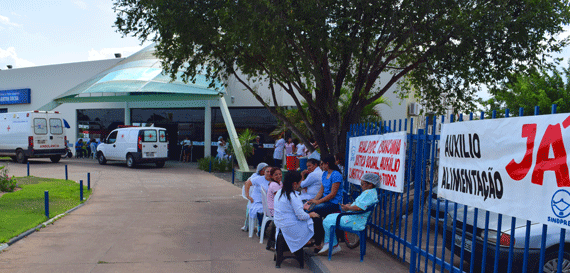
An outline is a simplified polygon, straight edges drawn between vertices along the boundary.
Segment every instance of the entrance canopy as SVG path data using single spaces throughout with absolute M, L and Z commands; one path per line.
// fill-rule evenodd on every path
M 209 83 L 204 75 L 197 75 L 195 82 L 187 83 L 182 81 L 182 73 L 178 73 L 177 77 L 173 80 L 164 73 L 159 59 L 154 56 L 155 48 L 153 44 L 125 59 L 118 63 L 113 67 L 80 84 L 54 99 L 55 103 L 74 102 L 109 102 L 171 100 L 207 100 L 216 99 L 224 95 L 223 86 L 219 81 L 214 84 L 214 88 L 210 88 Z
M 153 44 L 121 61 L 114 66 L 98 74 L 94 77 L 80 84 L 57 97 L 51 102 L 37 110 L 52 110 L 64 103 L 123 102 L 152 101 L 158 102 L 200 100 L 219 100 L 220 107 L 231 139 L 234 146 L 240 169 L 249 170 L 238 139 L 236 131 L 224 98 L 225 91 L 221 82 L 215 82 L 213 88 L 203 75 L 197 75 L 194 82 L 185 83 L 182 79 L 182 73 L 178 73 L 177 77 L 173 80 L 170 76 L 164 73 L 159 59 L 154 56 L 155 46 Z M 206 112 L 205 141 L 209 145 L 205 145 L 205 154 L 209 154 L 211 133 L 211 116 Z M 125 123 L 130 123 L 130 109 L 125 109 L 126 116 Z M 209 105 L 206 110 L 210 112 Z

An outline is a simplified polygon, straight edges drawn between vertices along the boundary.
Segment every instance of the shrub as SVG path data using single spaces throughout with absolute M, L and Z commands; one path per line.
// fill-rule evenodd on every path
M 198 167 L 200 170 L 209 171 L 210 165 L 210 161 L 212 165 L 212 171 L 219 172 L 226 172 L 231 171 L 232 165 L 230 160 L 228 159 L 221 159 L 213 157 L 207 157 L 199 159 L 198 160 Z
M 17 182 L 17 180 L 13 177 L 9 177 L 8 174 L 8 169 L 4 167 L 7 167 L 5 166 L 0 166 L 0 191 L 5 192 L 13 192 L 16 186 Z

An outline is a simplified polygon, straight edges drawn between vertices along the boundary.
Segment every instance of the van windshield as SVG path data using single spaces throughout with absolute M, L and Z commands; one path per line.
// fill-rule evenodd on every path
M 47 134 L 48 131 L 47 126 L 47 120 L 43 118 L 35 118 L 34 121 L 34 133 L 38 135 L 43 135 Z
M 49 120 L 50 130 L 51 134 L 58 135 L 64 134 L 63 133 L 63 127 L 62 120 L 60 119 L 52 118 Z

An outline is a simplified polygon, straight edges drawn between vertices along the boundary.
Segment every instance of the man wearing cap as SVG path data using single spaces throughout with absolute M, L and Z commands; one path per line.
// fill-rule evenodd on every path
M 380 186 L 380 178 L 377 174 L 371 173 L 365 173 L 361 179 L 361 185 L 363 192 L 357 197 L 353 203 L 345 204 L 340 205 L 343 211 L 353 211 L 353 212 L 366 210 L 370 206 L 376 204 L 378 201 L 378 193 L 376 189 Z M 323 255 L 328 253 L 329 245 L 329 240 L 333 240 L 334 247 L 332 251 L 333 255 L 341 250 L 334 232 L 331 239 L 330 228 L 336 224 L 336 220 L 339 213 L 334 213 L 328 215 L 323 221 L 323 225 L 325 232 L 324 245 L 319 254 Z M 371 212 L 361 214 L 341 216 L 340 225 L 344 227 L 349 227 L 354 231 L 364 230 L 369 216 Z

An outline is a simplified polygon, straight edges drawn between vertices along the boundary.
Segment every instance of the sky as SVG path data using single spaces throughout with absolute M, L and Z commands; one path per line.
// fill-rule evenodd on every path
M 114 23 L 116 16 L 113 10 L 113 0 L 0 0 L 0 69 L 6 69 L 6 65 L 11 65 L 16 68 L 97 60 L 114 58 L 114 53 L 121 53 L 124 58 L 138 51 L 150 43 L 141 44 L 137 38 L 123 36 L 115 31 Z
M 147 46 L 150 42 L 141 43 L 137 38 L 125 37 L 116 32 L 114 25 L 116 15 L 113 10 L 113 0 L 0 0 L 0 69 L 7 69 L 6 65 L 11 65 L 16 68 L 98 60 L 114 58 L 114 53 L 121 53 L 123 57 L 127 57 Z M 565 57 L 562 66 L 567 67 L 570 60 L 570 47 L 566 47 L 560 56 Z M 570 27 L 566 26 L 562 37 L 567 37 L 570 33 Z M 489 97 L 484 91 L 478 95 L 485 99 Z

